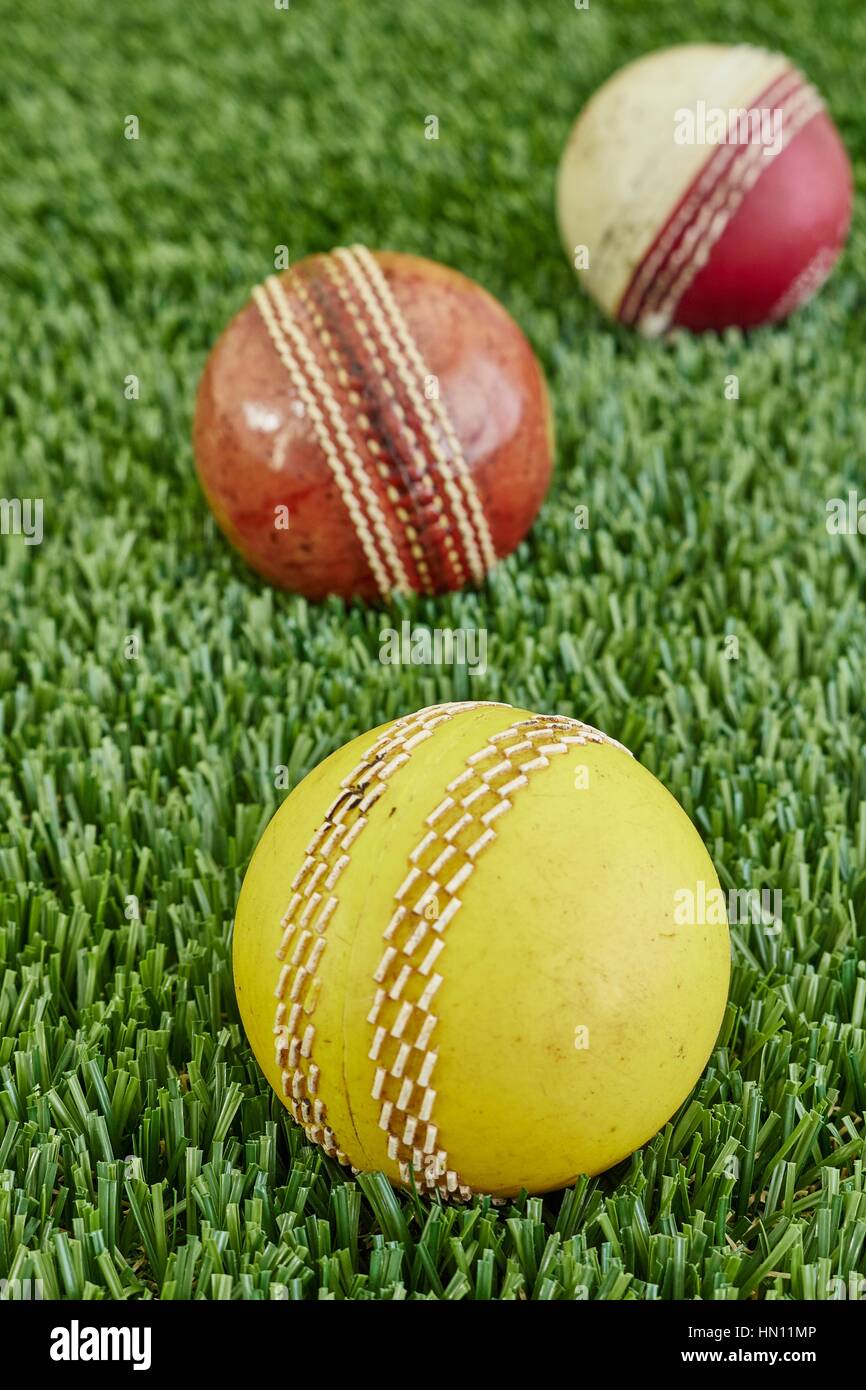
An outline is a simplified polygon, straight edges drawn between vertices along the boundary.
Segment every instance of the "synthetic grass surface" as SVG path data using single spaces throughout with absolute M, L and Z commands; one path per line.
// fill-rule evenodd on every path
M 688 39 L 749 40 L 787 49 L 826 94 L 864 185 L 862 89 L 850 56 L 866 49 L 866 13 L 858 2 L 652 4 L 442 0 L 293 0 L 287 12 L 264 0 L 95 7 L 86 0 L 24 8 L 2 0 L 0 177 L 0 495 L 44 498 L 44 543 L 0 537 L 0 1278 L 41 1277 L 49 1297 L 269 1298 L 778 1298 L 829 1297 L 866 1265 L 863 1153 L 866 1091 L 865 539 L 827 535 L 825 502 L 861 484 L 866 411 L 862 215 L 843 263 L 816 303 L 780 329 L 651 347 L 606 324 L 579 292 L 558 242 L 552 207 L 555 162 L 578 107 L 609 72 L 646 49 Z M 286 764 L 292 785 L 333 748 L 377 723 L 427 703 L 472 696 L 580 716 L 619 737 L 676 795 L 702 832 L 725 887 L 782 890 L 783 931 L 737 926 L 730 1007 L 718 1046 L 693 1096 L 658 1137 L 617 1170 L 548 1199 L 450 1208 L 393 1193 L 382 1179 L 348 1176 L 300 1138 L 257 1070 L 238 1023 L 230 971 L 230 924 L 241 877 L 258 836 L 281 798 L 274 769 Z M 195 385 L 210 344 L 286 243 L 293 258 L 351 240 L 433 256 L 482 281 L 522 323 L 549 374 L 559 430 L 556 483 L 530 539 L 479 592 L 379 609 L 317 607 L 262 586 L 214 531 L 194 477 L 189 436 Z M 488 630 L 488 676 L 379 664 L 380 632 L 402 620 Z M 590 530 L 574 529 L 576 505 L 590 505 Z M 427 115 L 440 117 L 439 141 L 423 138 Z M 140 139 L 123 138 L 127 115 L 139 117 Z M 740 377 L 740 400 L 725 399 L 728 374 Z M 725 634 L 739 638 L 739 659 L 725 658 Z M 130 374 L 140 378 L 140 399 L 123 395 Z

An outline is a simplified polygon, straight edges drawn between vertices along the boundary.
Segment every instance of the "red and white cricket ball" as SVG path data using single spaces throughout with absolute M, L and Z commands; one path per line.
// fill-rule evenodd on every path
M 496 560 L 512 551 L 531 526 L 549 483 L 553 448 L 551 413 L 543 374 L 523 334 L 501 305 L 473 281 L 442 265 L 417 257 L 356 246 L 310 257 L 260 285 L 212 350 L 198 389 L 193 447 L 200 479 L 219 525 L 252 566 L 270 581 L 318 600 L 329 594 L 375 599 L 396 591 L 441 592 L 481 581 Z
M 606 313 L 654 338 L 677 325 L 695 331 L 754 326 L 783 318 L 813 295 L 828 276 L 846 240 L 852 211 L 852 177 L 847 153 L 819 95 L 786 57 L 750 46 L 684 45 L 652 53 L 618 71 L 589 101 L 572 130 L 559 167 L 557 190 L 558 220 L 563 241 L 588 291 Z

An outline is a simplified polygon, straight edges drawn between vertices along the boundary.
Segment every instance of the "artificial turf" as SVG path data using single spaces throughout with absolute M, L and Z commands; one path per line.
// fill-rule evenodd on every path
M 865 538 L 827 534 L 826 502 L 862 485 L 866 403 L 862 207 L 843 263 L 815 303 L 779 329 L 650 345 L 605 323 L 579 291 L 558 241 L 553 211 L 554 165 L 578 106 L 613 69 L 647 49 L 694 38 L 783 46 L 825 92 L 864 186 L 862 87 L 850 57 L 866 50 L 866 13 L 858 0 L 593 2 L 584 12 L 563 1 L 299 0 L 100 6 L 81 0 L 25 8 L 2 0 L 0 63 L 0 496 L 44 499 L 44 543 L 0 536 L 0 1279 L 42 1278 L 46 1298 L 790 1299 L 840 1297 L 866 1269 L 866 1027 Z M 237 1018 L 230 966 L 231 914 L 255 840 L 286 791 L 323 755 L 371 726 L 421 705 L 472 695 L 585 718 L 623 741 L 673 791 L 700 829 L 725 887 L 781 890 L 782 932 L 735 926 L 731 1001 L 718 1045 L 694 1093 L 662 1133 L 616 1170 L 544 1199 L 453 1207 L 393 1193 L 383 1178 L 347 1174 L 299 1136 L 257 1069 Z M 433 256 L 480 280 L 515 314 L 544 362 L 556 407 L 556 481 L 532 535 L 480 591 L 369 608 L 311 604 L 263 586 L 214 530 L 194 475 L 189 434 L 195 386 L 210 344 L 286 244 L 292 257 L 354 240 Z M 379 632 L 401 620 L 488 630 L 488 674 L 381 665 Z M 577 505 L 590 506 L 589 529 L 574 528 Z M 139 117 L 139 139 L 124 138 L 126 116 Z M 439 116 L 439 140 L 424 138 L 429 114 Z

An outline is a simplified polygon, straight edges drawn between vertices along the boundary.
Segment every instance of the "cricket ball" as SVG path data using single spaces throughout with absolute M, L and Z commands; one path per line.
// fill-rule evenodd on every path
M 241 1018 L 260 1067 L 294 1118 L 331 1158 L 360 1170 L 383 1171 L 396 1183 L 465 1198 L 475 1191 L 503 1196 L 554 1189 L 610 1167 L 652 1136 L 687 1096 L 713 1049 L 725 1007 L 729 973 L 728 925 L 682 924 L 678 894 L 721 891 L 707 851 L 687 816 L 666 789 L 617 742 L 574 718 L 538 715 L 502 704 L 454 703 L 426 708 L 359 737 L 327 758 L 295 788 L 264 831 L 243 883 L 234 925 L 234 975 Z
M 552 418 L 543 374 L 523 334 L 502 306 L 476 283 L 447 267 L 418 257 L 356 246 L 310 257 L 260 285 L 212 349 L 199 387 L 194 424 L 194 448 L 199 477 L 218 524 L 251 565 L 270 581 L 318 600 L 328 594 L 386 599 L 393 591 L 435 593 L 480 583 L 498 558 L 511 552 L 530 528 L 549 484 L 553 451 Z
M 845 243 L 852 212 L 852 175 L 847 153 L 818 93 L 785 56 L 752 46 L 683 45 L 649 54 L 619 71 L 590 99 L 572 130 L 558 170 L 557 209 L 562 240 L 588 292 L 606 313 L 654 338 L 677 326 L 696 331 L 747 328 L 782 319 L 812 296 L 826 280 Z

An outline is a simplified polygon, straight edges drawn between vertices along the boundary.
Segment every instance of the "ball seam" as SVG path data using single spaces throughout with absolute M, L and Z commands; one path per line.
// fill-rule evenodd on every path
M 371 1094 L 379 1107 L 379 1127 L 385 1132 L 388 1158 L 397 1165 L 402 1182 L 420 1181 L 421 1187 L 464 1200 L 472 1195 L 440 1136 L 435 1117 L 437 1092 L 432 1084 L 438 1058 L 434 1040 L 438 1019 L 431 1006 L 446 977 L 433 968 L 445 949 L 446 933 L 463 905 L 458 893 L 475 872 L 477 862 L 497 837 L 496 822 L 512 808 L 514 796 L 529 783 L 529 775 L 551 766 L 551 759 L 591 742 L 629 751 L 594 727 L 562 716 L 532 716 L 491 735 L 479 750 L 467 757 L 463 770 L 446 785 L 444 797 L 425 819 L 425 833 L 409 857 L 407 873 L 394 895 L 394 910 L 382 937 L 386 946 L 373 977 L 378 988 L 367 1020 L 374 1032 L 368 1057 L 376 1064 Z
M 326 948 L 328 926 L 339 907 L 338 881 L 350 863 L 352 847 L 368 823 L 371 809 L 387 791 L 391 777 L 409 762 L 413 750 L 431 736 L 436 727 L 461 712 L 477 708 L 482 702 L 453 703 L 428 707 L 391 723 L 373 742 L 356 765 L 341 781 L 338 793 L 306 847 L 303 861 L 291 883 L 292 895 L 280 919 L 280 939 L 274 955 L 280 966 L 274 992 L 276 1002 L 273 1028 L 274 1054 L 283 1098 L 293 1118 L 303 1127 L 308 1138 L 322 1147 L 328 1156 L 347 1165 L 350 1161 L 328 1121 L 327 1103 L 320 1091 L 320 1071 L 315 1059 L 315 1012 L 322 986 L 320 967 Z
M 292 380 L 312 421 L 314 431 L 350 516 L 363 551 L 382 596 L 387 598 L 392 591 L 410 592 L 411 586 L 363 464 L 352 442 L 340 407 L 300 328 L 292 316 L 290 307 L 277 277 L 269 277 L 264 286 L 256 286 L 253 296 L 273 344 Z M 289 338 L 296 347 L 298 358 L 292 350 Z
M 666 224 L 639 261 L 620 304 L 617 316 L 622 322 L 633 324 L 639 316 L 647 295 L 651 292 L 656 277 L 665 267 L 672 251 L 715 191 L 733 163 L 745 153 L 745 146 L 729 143 L 715 148 L 674 206 Z M 750 103 L 749 110 L 788 95 L 789 91 L 800 91 L 804 81 L 801 74 L 792 66 L 784 71 Z
M 454 426 L 446 407 L 440 396 L 424 397 L 417 384 L 431 375 L 414 338 L 379 265 L 366 247 L 356 245 L 350 248 L 339 248 L 336 254 L 350 265 L 357 264 L 364 269 L 386 313 L 383 336 L 385 346 L 396 365 L 400 348 L 414 372 L 405 372 L 402 379 L 424 431 L 463 540 L 470 569 L 476 582 L 481 582 L 487 572 L 496 562 L 496 555 L 486 515 Z M 448 453 L 439 443 L 437 424 L 448 446 Z

